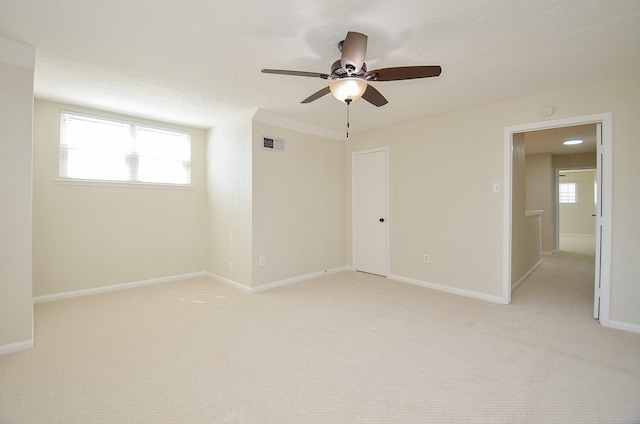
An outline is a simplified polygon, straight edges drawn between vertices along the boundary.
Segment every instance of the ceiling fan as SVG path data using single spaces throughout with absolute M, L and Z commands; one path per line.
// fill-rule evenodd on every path
M 364 61 L 367 47 L 367 36 L 357 32 L 348 32 L 346 38 L 338 44 L 341 54 L 341 58 L 332 64 L 330 74 L 313 72 L 271 69 L 262 69 L 263 73 L 297 76 L 319 78 L 332 81 L 327 87 L 321 89 L 305 99 L 300 103 L 309 103 L 331 92 L 335 98 L 348 104 L 362 97 L 370 103 L 378 107 L 382 106 L 388 103 L 387 99 L 376 89 L 367 82 L 374 81 L 393 81 L 434 77 L 439 76 L 441 72 L 441 66 L 412 66 L 384 68 L 368 71 Z

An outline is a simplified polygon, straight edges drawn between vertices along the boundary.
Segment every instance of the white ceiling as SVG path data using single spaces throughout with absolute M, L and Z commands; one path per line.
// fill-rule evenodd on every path
M 247 1 L 237 0 L 1 0 L 0 5 L 0 36 L 37 47 L 35 91 L 38 97 L 159 120 L 206 128 L 248 109 L 261 108 L 330 130 L 345 131 L 346 106 L 328 95 L 306 106 L 299 102 L 327 84 L 321 79 L 261 74 L 262 67 L 329 73 L 330 64 L 341 56 L 336 44 L 351 30 L 369 35 L 366 61 L 369 69 L 413 65 L 442 65 L 443 73 L 437 78 L 410 81 L 373 83 L 390 102 L 379 109 L 362 100 L 351 105 L 351 133 L 425 116 L 549 90 L 640 70 L 640 0 L 398 0 L 394 1 L 328 0 L 313 2 L 294 0 Z

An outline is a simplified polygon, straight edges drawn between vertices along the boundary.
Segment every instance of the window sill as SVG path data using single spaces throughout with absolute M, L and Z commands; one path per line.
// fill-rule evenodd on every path
M 192 184 L 177 184 L 163 183 L 141 182 L 120 181 L 100 180 L 77 179 L 63 178 L 56 178 L 55 183 L 59 185 L 86 186 L 111 187 L 134 188 L 146 188 L 188 190 L 195 188 Z

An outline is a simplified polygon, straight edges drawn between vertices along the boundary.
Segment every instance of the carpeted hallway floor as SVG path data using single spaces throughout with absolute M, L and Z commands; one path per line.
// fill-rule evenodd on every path
M 583 255 L 565 252 L 545 258 L 543 265 L 513 294 L 513 304 L 505 306 L 434 291 L 360 273 L 343 272 L 250 296 L 209 279 L 189 280 L 36 305 L 36 349 L 0 357 L 0 423 L 509 423 L 640 423 L 640 335 L 602 327 L 591 317 L 593 264 Z

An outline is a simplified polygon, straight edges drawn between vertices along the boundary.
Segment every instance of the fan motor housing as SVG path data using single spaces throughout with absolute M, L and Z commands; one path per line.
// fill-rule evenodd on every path
M 347 70 L 342 68 L 341 60 L 336 60 L 332 65 L 330 74 L 338 78 L 346 77 L 361 76 L 367 71 L 366 63 L 363 63 L 362 67 L 359 72 L 355 72 L 355 69 L 349 66 Z

